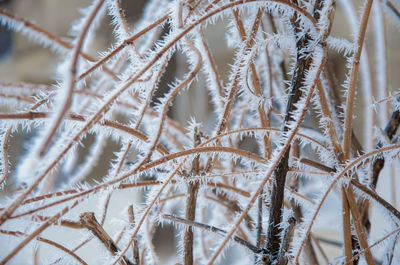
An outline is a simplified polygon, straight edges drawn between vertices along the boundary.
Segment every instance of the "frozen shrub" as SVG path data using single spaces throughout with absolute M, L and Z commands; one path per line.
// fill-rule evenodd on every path
M 399 20 L 399 1 L 365 1 L 359 13 L 350 1 L 320 0 L 175 1 L 149 0 L 140 19 L 132 25 L 128 23 L 120 0 L 96 0 L 82 11 L 83 17 L 73 24 L 70 38 L 60 38 L 25 18 L 0 8 L 0 21 L 3 26 L 25 35 L 61 56 L 53 84 L 0 83 L 0 102 L 6 111 L 0 112 L 2 185 L 4 194 L 0 215 L 0 264 L 17 262 L 16 255 L 29 263 L 39 257 L 40 262 L 87 264 L 88 259 L 106 264 L 211 264 L 228 262 L 238 264 L 313 264 L 338 263 L 395 264 L 400 258 L 398 241 L 400 212 L 396 209 L 396 181 L 400 147 L 397 134 L 400 117 L 397 100 L 398 91 L 389 91 L 386 19 Z M 197 99 L 189 104 L 211 103 L 213 116 L 201 125 L 196 114 L 188 121 L 178 121 L 171 113 L 187 112 L 175 102 L 184 90 L 208 90 L 208 102 Z M 172 224 L 176 235 L 175 252 L 164 259 L 154 245 L 155 230 Z M 114 29 L 112 45 L 95 58 L 91 49 L 101 22 L 109 18 Z M 10 171 L 8 156 L 9 138 L 21 132 L 29 135 L 29 146 Z M 186 71 L 169 82 L 167 91 L 159 91 L 166 71 L 173 66 L 175 56 L 186 62 Z M 345 14 L 353 38 L 331 35 L 336 9 Z M 217 43 L 232 53 L 229 76 L 218 71 L 222 66 L 213 46 L 208 43 Z M 387 180 L 392 199 L 386 201 L 375 188 L 383 175 Z M 107 162 L 102 155 L 109 141 L 115 142 L 120 149 Z M 106 176 L 96 180 L 90 173 L 99 164 L 109 164 Z M 225 24 L 218 40 L 211 41 L 210 30 L 217 24 Z M 375 46 L 365 47 L 367 27 L 373 29 Z M 357 92 L 364 104 L 356 108 L 361 114 L 355 117 L 355 100 Z M 98 244 L 96 256 L 86 247 L 94 241 Z M 92 144 L 80 147 L 88 135 L 95 140 Z M 334 71 L 335 66 L 346 70 L 345 78 Z M 384 222 L 373 218 L 376 214 L 385 216 Z M 355 119 L 361 120 L 362 128 L 355 128 Z M 337 232 L 339 236 L 333 239 L 326 232 Z M 368 55 L 366 48 L 374 48 L 373 57 Z M 115 214 L 115 208 L 123 209 L 124 215 Z M 44 245 L 53 249 L 42 255 Z M 100 206 L 87 205 L 88 200 Z

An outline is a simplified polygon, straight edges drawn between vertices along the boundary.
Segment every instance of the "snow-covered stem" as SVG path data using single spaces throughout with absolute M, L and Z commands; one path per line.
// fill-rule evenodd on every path
M 240 224 L 248 213 L 254 204 L 256 200 L 263 190 L 265 186 L 270 179 L 272 174 L 289 148 L 292 141 L 301 124 L 304 119 L 307 110 L 308 104 L 310 104 L 311 99 L 318 77 L 321 73 L 324 66 L 325 57 L 324 56 L 318 68 L 314 82 L 311 86 L 307 92 L 307 95 L 303 109 L 301 110 L 301 114 L 298 120 L 295 124 L 294 128 L 289 134 L 284 144 L 276 154 L 272 161 L 273 161 L 266 173 L 266 175 L 256 191 L 253 195 L 249 203 L 235 223 L 233 228 L 229 232 L 212 257 L 209 261 L 209 265 L 213 264 L 228 242 L 238 228 Z
M 362 221 L 358 208 L 353 189 L 350 184 L 347 188 L 346 193 L 347 201 L 348 201 L 353 219 L 354 225 L 356 229 L 356 232 L 361 249 L 366 249 L 365 254 L 365 258 L 368 265 L 374 265 L 375 263 L 373 259 L 372 255 L 369 249 L 368 248 L 368 243 L 366 238 L 366 234 L 364 230 L 364 228 L 362 224 Z
M 13 250 L 13 251 L 0 261 L 0 264 L 3 265 L 5 264 L 13 257 L 24 247 L 32 240 L 51 225 L 73 208 L 78 205 L 78 201 L 75 201 L 73 204 L 65 207 L 59 212 L 47 220 L 40 226 L 34 231 L 25 237 Z
M 3 165 L 3 171 L 2 175 L 0 179 L 0 187 L 3 186 L 5 181 L 6 181 L 9 171 L 8 149 L 8 143 L 12 128 L 11 126 L 10 126 L 5 133 L 3 139 L 2 145 L 3 161 L 2 159 Z
M 350 261 L 352 257 L 352 252 L 353 246 L 352 248 L 351 227 L 351 222 L 350 209 L 348 201 L 346 195 L 346 189 L 343 185 L 341 188 L 342 214 L 342 223 L 343 227 L 342 231 L 343 235 L 343 239 L 345 258 L 346 262 Z
M 358 259 L 359 257 L 360 256 L 364 254 L 364 252 L 365 252 L 380 244 L 387 239 L 392 236 L 400 232 L 400 228 L 397 228 L 386 235 L 380 239 L 378 240 L 374 243 L 368 246 L 368 248 L 364 249 L 355 255 L 353 257 L 351 261 L 349 262 L 351 262 Z M 349 264 L 350 263 L 345 263 L 345 265 Z
M 65 53 L 69 50 L 72 50 L 74 46 L 69 43 L 58 36 L 52 33 L 37 25 L 31 21 L 19 18 L 15 16 L 15 15 L 0 8 L 0 16 L 2 16 L 9 20 L 13 23 L 17 25 L 21 23 L 26 31 L 21 33 L 26 34 L 33 34 L 34 39 L 36 34 L 38 39 L 43 41 L 45 46 L 55 47 L 54 50 L 60 53 Z M 85 59 L 91 62 L 95 62 L 95 59 L 83 51 L 79 51 L 80 55 Z M 107 74 L 108 74 L 114 78 L 117 78 L 115 74 L 109 69 L 105 66 L 102 70 Z M 19 26 L 15 31 L 20 31 Z M 51 43 L 47 45 L 47 41 Z M 59 45 L 62 49 L 58 48 Z
M 62 99 L 61 106 L 57 113 L 54 114 L 54 120 L 49 127 L 48 133 L 42 138 L 46 140 L 41 144 L 38 150 L 39 158 L 43 157 L 52 141 L 55 134 L 61 123 L 64 116 L 68 110 L 72 102 L 72 97 L 76 84 L 77 70 L 78 66 L 79 54 L 84 44 L 85 39 L 88 34 L 90 27 L 103 4 L 105 0 L 99 0 L 95 6 L 84 26 L 81 31 L 78 39 L 73 51 L 69 75 L 66 79 L 64 91 L 59 92 L 60 96 Z
M 346 164 L 346 166 L 339 172 L 338 172 L 321 199 L 314 212 L 311 219 L 308 224 L 302 239 L 298 250 L 296 254 L 296 260 L 299 261 L 301 251 L 304 246 L 305 239 L 309 235 L 314 224 L 317 216 L 320 212 L 322 206 L 326 200 L 328 195 L 333 189 L 338 182 L 347 175 L 352 168 L 364 162 L 369 160 L 378 154 L 384 152 L 389 152 L 392 150 L 396 150 L 400 148 L 400 144 L 395 144 L 397 145 L 392 145 L 372 151 L 361 156 Z
M 398 129 L 400 122 L 399 91 L 385 91 L 397 87 L 386 66 L 393 65 L 394 56 L 384 58 L 390 51 L 389 39 L 379 32 L 374 35 L 377 43 L 368 43 L 368 48 L 375 51 L 376 64 L 365 67 L 372 58 L 362 47 L 372 28 L 366 28 L 371 0 L 364 2 L 359 26 L 353 6 L 346 24 L 356 40 L 339 32 L 342 21 L 334 21 L 335 12 L 344 12 L 341 8 L 335 9 L 335 0 L 217 0 L 211 1 L 147 0 L 144 8 L 119 0 L 92 0 L 90 5 L 81 11 L 81 18 L 74 22 L 69 37 L 49 33 L 47 21 L 34 23 L 26 16 L 17 16 L 0 8 L 0 24 L 55 52 L 59 63 L 55 74 L 42 84 L 25 83 L 6 80 L 0 82 L 0 174 L 1 178 L 0 219 L 0 262 L 10 264 L 22 257 L 41 264 L 43 257 L 53 263 L 156 264 L 214 264 L 225 262 L 224 253 L 237 264 L 294 264 L 351 263 L 359 256 L 369 264 L 382 259 L 384 251 L 388 260 L 398 260 L 396 232 L 400 217 L 394 201 L 386 201 L 380 192 L 385 180 L 389 174 L 382 165 L 397 167 L 400 152 Z M 377 28 L 391 30 L 392 25 L 384 21 L 400 1 L 376 1 L 378 13 L 375 22 Z M 325 238 L 330 247 L 341 249 L 339 257 L 333 257 L 325 244 L 319 244 L 313 229 L 326 229 L 333 234 L 345 233 L 344 243 Z M 172 225 L 175 236 L 155 241 L 166 226 Z M 369 207 L 375 207 L 386 216 L 384 224 L 377 221 Z M 358 93 L 363 103 L 370 102 L 373 94 L 378 96 L 375 104 L 356 105 L 354 97 Z M 23 52 L 0 62 L 6 69 L 10 60 L 25 58 Z M 376 232 L 386 228 L 390 235 L 369 234 L 369 226 Z M 341 74 L 346 59 L 350 75 L 346 80 Z M 362 78 L 362 89 L 356 89 L 358 67 Z M 168 258 L 164 254 L 160 242 L 168 242 Z M 369 133 L 362 134 L 353 124 L 361 124 Z M 93 242 L 99 246 L 88 257 L 88 249 Z M 376 128 L 374 137 L 369 130 L 385 123 L 387 128 Z M 356 147 L 357 138 L 368 145 Z M 339 88 L 341 83 L 348 84 L 347 91 Z M 44 243 L 56 251 L 48 253 Z M 382 115 L 384 111 L 391 111 L 392 117 Z M 107 22 L 112 32 L 102 28 Z M 338 36 L 331 35 L 332 24 Z M 370 113 L 375 106 L 376 120 Z M 368 72 L 377 73 L 374 80 Z M 364 113 L 359 119 L 353 113 Z M 347 106 L 340 101 L 346 97 Z
M 353 60 L 352 64 L 349 84 L 347 93 L 345 114 L 343 146 L 344 158 L 346 161 L 350 159 L 351 137 L 354 106 L 356 87 L 357 83 L 358 73 L 363 46 L 369 17 L 372 6 L 373 0 L 367 0 L 361 19 L 359 31 L 357 37 L 356 45 L 357 49 L 352 59 Z

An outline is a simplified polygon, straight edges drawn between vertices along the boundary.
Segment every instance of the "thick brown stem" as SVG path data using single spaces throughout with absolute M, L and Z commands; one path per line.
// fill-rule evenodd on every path
M 266 248 L 269 255 L 270 263 L 274 263 L 278 260 L 278 256 L 281 243 L 281 235 L 282 230 L 279 225 L 282 220 L 282 215 L 284 196 L 285 185 L 287 172 L 289 171 L 288 160 L 289 162 L 290 147 L 289 147 L 280 161 L 274 173 L 275 177 L 275 180 L 272 186 L 271 199 L 271 206 L 269 210 L 269 225 L 267 235 L 267 246 Z M 311 56 L 305 56 L 298 53 L 296 65 L 292 78 L 289 93 L 289 97 L 282 131 L 287 132 L 290 130 L 289 123 L 294 121 L 293 113 L 297 110 L 296 103 L 300 100 L 303 95 L 303 91 L 301 89 L 304 85 L 304 81 L 307 73 L 311 66 L 312 58 Z M 297 49 L 300 51 L 309 45 L 312 40 L 307 34 L 297 42 Z M 292 21 L 296 32 L 300 32 L 301 30 L 295 15 Z M 322 6 L 322 1 L 317 1 L 315 5 L 315 10 L 319 10 Z
M 290 219 L 289 217 L 288 223 L 289 225 L 284 232 L 283 241 L 282 240 L 282 245 L 279 256 L 279 262 L 278 264 L 284 265 L 288 264 L 288 260 L 289 261 L 286 254 L 284 254 L 288 252 L 290 244 L 293 238 L 294 234 L 295 227 L 296 223 L 296 219 L 295 217 L 291 217 Z M 317 262 L 316 265 L 318 264 Z
M 267 251 L 270 257 L 270 263 L 279 258 L 278 256 L 281 243 L 281 239 L 280 235 L 282 231 L 279 225 L 281 223 L 284 195 L 284 190 L 286 178 L 286 175 L 289 169 L 288 165 L 289 153 L 289 148 L 284 155 L 275 172 L 275 182 L 273 183 L 271 197 L 271 204 L 269 210 L 269 225 L 267 235 Z
M 80 219 L 82 226 L 83 226 L 92 232 L 94 236 L 96 236 L 107 249 L 111 253 L 116 256 L 120 251 L 117 246 L 111 238 L 105 231 L 101 225 L 98 222 L 93 212 L 86 212 L 80 215 Z M 122 256 L 120 260 L 121 265 L 134 265 L 124 256 Z
M 197 195 L 199 186 L 198 182 L 194 183 L 190 183 L 188 186 L 188 192 L 186 202 L 186 218 L 191 221 L 195 220 L 196 204 Z M 192 227 L 188 227 L 186 230 L 184 237 L 184 264 L 187 265 L 193 265 L 193 231 Z
M 190 221 L 194 221 L 196 213 L 196 205 L 197 197 L 199 186 L 199 182 L 195 181 L 188 184 L 186 204 L 186 219 Z M 193 265 L 193 230 L 191 226 L 187 228 L 184 237 L 184 265 Z M 198 176 L 199 172 L 200 155 L 198 155 L 193 159 L 192 170 L 192 176 Z M 194 130 L 194 145 L 195 147 L 201 144 L 201 134 L 196 126 Z
M 314 248 L 311 242 L 311 236 L 309 236 L 305 243 L 304 250 L 305 255 L 307 263 L 317 265 L 319 264 Z M 303 213 L 302 208 L 293 198 L 290 202 L 294 215 L 295 221 L 291 223 L 289 218 L 289 226 L 293 226 L 293 230 L 296 223 L 302 222 L 303 218 Z M 293 232 L 289 233 L 286 231 L 280 253 L 281 259 L 283 256 L 287 258 L 287 252 L 289 249 L 289 245 L 292 240 Z M 291 149 L 292 153 L 292 161 L 298 161 L 300 157 L 300 144 L 298 140 L 295 140 Z M 293 175 L 289 185 L 291 189 L 297 192 L 299 184 L 299 180 L 297 176 Z M 290 167 L 293 168 L 295 163 L 291 162 Z M 287 264 L 289 260 L 285 259 L 285 264 Z M 290 228 L 287 229 L 290 231 Z

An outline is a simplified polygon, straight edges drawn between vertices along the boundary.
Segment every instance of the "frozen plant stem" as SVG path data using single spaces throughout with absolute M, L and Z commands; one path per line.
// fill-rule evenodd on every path
M 114 255 L 117 255 L 120 250 L 118 248 L 114 242 L 111 238 L 105 231 L 101 225 L 98 222 L 93 212 L 86 212 L 80 215 L 80 221 L 82 225 L 82 226 L 89 230 L 93 233 L 93 235 L 97 237 L 110 253 Z M 122 256 L 120 260 L 121 265 L 134 265 L 124 256 Z
M 395 110 L 392 114 L 384 130 L 385 133 L 389 140 L 392 141 L 400 124 L 400 112 L 399 110 Z M 384 158 L 380 157 L 373 162 L 372 169 L 372 173 L 371 186 L 375 189 L 378 181 L 379 175 L 384 166 L 385 161 Z M 378 142 L 376 147 L 380 149 L 383 145 L 383 143 L 382 142 Z
M 190 221 L 194 221 L 196 214 L 196 203 L 199 186 L 199 181 L 192 181 L 189 177 L 195 177 L 199 176 L 199 163 L 200 155 L 198 155 L 193 159 L 192 166 L 191 176 L 189 176 L 187 187 L 186 212 L 186 219 Z M 193 265 L 193 243 L 194 245 L 193 238 L 193 230 L 190 225 L 185 232 L 184 237 L 184 265 Z M 194 147 L 200 145 L 201 141 L 201 136 L 198 127 L 195 127 L 193 136 L 194 140 Z
M 139 265 L 140 263 L 139 248 L 139 244 L 137 239 L 134 239 L 132 248 L 133 250 L 133 255 L 136 265 Z M 136 226 L 135 225 L 135 222 L 133 206 L 131 204 L 128 209 L 129 219 L 130 222 L 132 227 Z
M 56 132 L 61 123 L 64 116 L 68 110 L 72 102 L 73 91 L 76 85 L 77 71 L 79 56 L 81 50 L 90 27 L 93 21 L 98 13 L 104 2 L 104 0 L 99 0 L 97 4 L 94 8 L 88 19 L 85 24 L 78 38 L 77 43 L 73 51 L 69 77 L 68 78 L 66 84 L 64 84 L 67 88 L 66 94 L 63 100 L 62 106 L 59 112 L 55 114 L 55 120 L 50 129 L 48 135 L 44 136 L 45 141 L 42 145 L 39 150 L 39 156 L 43 157 L 48 148 L 49 147 Z
M 282 264 L 327 264 L 338 258 L 350 265 L 365 260 L 368 265 L 374 265 L 374 247 L 384 241 L 380 247 L 388 252 L 386 263 L 397 260 L 398 240 L 393 240 L 399 230 L 393 225 L 382 238 L 369 246 L 368 228 L 380 229 L 380 222 L 369 223 L 368 206 L 378 206 L 395 225 L 400 219 L 400 212 L 374 189 L 380 175 L 384 179 L 383 162 L 395 166 L 399 158 L 398 130 L 400 118 L 397 101 L 399 91 L 365 93 L 378 96 L 376 118 L 367 127 L 376 126 L 379 118 L 389 124 L 373 151 L 358 144 L 352 123 L 358 66 L 365 35 L 371 1 L 365 0 L 359 31 L 354 18 L 349 25 L 357 34 L 354 43 L 330 33 L 335 13 L 335 0 L 214 0 L 210 1 L 146 0 L 144 9 L 124 0 L 91 0 L 82 17 L 73 24 L 71 38 L 50 33 L 43 22 L 33 23 L 23 14 L 19 17 L 0 8 L 0 25 L 21 33 L 57 53 L 57 76 L 47 78 L 49 84 L 18 83 L 0 80 L 0 160 L 1 192 L 11 199 L 0 198 L 0 247 L 0 264 L 12 264 L 22 258 L 40 265 L 44 256 L 55 264 L 76 262 L 86 265 L 89 254 L 99 263 L 103 252 L 108 256 L 107 265 L 124 264 L 144 265 L 169 263 L 186 265 L 227 263 L 222 254 L 235 250 L 235 263 L 263 265 Z M 316 222 L 331 232 L 344 234 L 344 241 L 338 243 L 326 238 L 329 245 L 343 250 L 340 257 L 327 256 L 327 246 L 318 242 L 312 231 Z M 381 34 L 376 34 L 377 65 L 371 65 L 371 70 L 380 74 L 376 81 L 384 80 L 383 65 L 393 65 L 393 59 L 379 60 L 388 46 Z M 348 96 L 344 110 L 340 109 L 343 93 L 337 84 L 344 83 L 342 75 L 335 76 L 335 69 L 343 69 L 343 58 L 350 62 Z M 331 193 L 338 192 L 343 206 L 343 221 L 331 226 L 334 215 L 342 215 L 340 207 L 321 212 L 331 204 Z M 35 148 L 26 149 L 24 164 L 14 155 L 21 137 Z M 54 237 L 46 241 L 43 234 L 66 229 L 76 240 Z M 158 233 L 173 221 L 175 241 Z M 396 3 L 380 0 L 394 18 L 400 18 L 395 13 Z M 92 239 L 102 245 L 91 253 L 84 246 Z M 164 256 L 164 242 L 174 242 L 175 246 Z M 93 205 L 100 205 L 98 222 L 93 213 Z M 116 239 L 103 229 L 111 223 Z M 392 119 L 380 114 L 381 109 L 393 112 Z M 200 128 L 196 123 L 181 118 L 190 116 L 204 125 Z M 397 87 L 388 76 L 384 87 Z M 366 133 L 363 142 L 373 143 L 372 135 Z M 110 142 L 116 150 L 113 157 L 107 149 Z M 85 239 L 77 236 L 83 229 L 89 232 Z M 9 69 L 8 60 L 0 60 L 0 66 Z M 50 245 L 56 251 L 50 254 L 42 244 Z M 22 56 L 11 55 L 11 59 L 21 60 Z M 143 10 L 141 18 L 132 12 Z M 371 185 L 363 184 L 365 179 L 371 180 Z M 117 215 L 122 210 L 127 216 Z M 362 104 L 357 111 L 364 111 Z
M 0 261 L 0 265 L 4 265 L 9 261 L 23 248 L 31 241 L 35 238 L 46 229 L 59 219 L 69 211 L 79 204 L 77 200 L 70 206 L 65 207 L 59 212 L 54 215 L 50 218 L 48 219 L 41 225 L 31 233 L 26 236 L 5 258 Z
M 389 140 L 392 141 L 398 128 L 400 124 L 400 110 L 395 110 L 392 114 L 389 121 L 386 126 L 384 131 Z M 376 188 L 381 170 L 382 170 L 385 164 L 385 159 L 382 157 L 377 157 L 372 163 L 372 173 L 370 183 L 370 187 L 374 190 Z M 364 199 L 360 205 L 360 212 L 362 220 L 362 223 L 367 232 L 369 233 L 371 226 L 370 219 L 369 221 L 370 203 L 368 199 Z M 384 144 L 379 140 L 375 148 L 381 148 Z M 395 200 L 392 201 L 395 203 Z
M 271 194 L 271 201 L 269 211 L 269 223 L 267 235 L 267 245 L 266 247 L 269 258 L 268 264 L 276 263 L 278 259 L 279 250 L 281 246 L 281 236 L 282 230 L 280 226 L 282 219 L 284 194 L 286 179 L 289 168 L 288 161 L 289 161 L 290 147 L 289 147 L 284 154 L 274 172 L 275 179 L 273 182 Z M 291 84 L 289 90 L 289 94 L 284 121 L 282 127 L 282 132 L 287 133 L 290 129 L 289 124 L 294 122 L 295 120 L 293 116 L 298 110 L 296 105 L 303 96 L 303 90 L 304 85 L 303 81 L 306 79 L 306 75 L 311 66 L 312 58 L 309 54 L 302 54 L 299 52 L 308 47 L 312 42 L 311 37 L 306 33 L 302 38 L 297 41 L 297 59 L 295 68 L 292 77 Z M 296 37 L 301 31 L 301 28 L 297 20 L 297 15 L 295 14 L 292 21 Z M 314 16 L 318 19 L 316 15 L 322 8 L 324 2 L 320 0 L 315 2 L 314 11 Z
M 350 77 L 349 85 L 347 95 L 345 115 L 344 128 L 344 137 L 343 144 L 344 160 L 347 161 L 350 159 L 351 145 L 352 128 L 352 124 L 354 108 L 354 104 L 357 81 L 358 73 L 364 40 L 368 22 L 373 0 L 367 0 L 361 19 L 361 22 L 357 38 L 357 48 L 355 53 L 353 57 L 353 62 L 351 70 Z M 349 245 L 348 238 L 350 235 L 350 221 L 349 217 L 346 213 L 349 211 L 347 202 L 342 202 L 344 214 L 343 215 L 343 223 L 344 227 L 343 231 L 345 240 L 345 245 L 346 261 L 351 262 L 350 260 L 352 256 L 352 247 L 349 251 Z M 344 188 L 342 188 L 342 200 L 347 200 Z
M 0 180 L 0 187 L 3 185 L 7 178 L 9 169 L 8 152 L 8 143 L 11 132 L 12 127 L 9 127 L 6 132 L 4 136 L 3 144 L 2 148 L 3 156 L 3 163 L 4 163 L 3 167 L 3 171 L 2 176 Z
M 373 1 L 374 0 L 367 0 L 361 19 L 359 31 L 357 38 L 357 48 L 353 58 L 352 68 L 351 69 L 350 80 L 347 95 L 345 115 L 344 130 L 344 136 L 343 145 L 344 157 L 345 161 L 350 160 L 351 136 L 352 128 L 352 124 L 354 105 L 355 96 L 357 81 L 358 73 L 363 45 L 369 17 Z
M 173 221 L 182 223 L 187 225 L 191 227 L 198 227 L 202 229 L 207 230 L 214 232 L 218 234 L 226 234 L 226 231 L 223 230 L 219 228 L 213 226 L 207 225 L 201 223 L 180 218 L 175 216 L 169 215 L 163 215 L 164 218 Z M 263 251 L 262 249 L 255 246 L 251 244 L 245 240 L 237 236 L 234 236 L 233 239 L 238 243 L 244 246 L 254 253 L 259 253 Z
M 354 225 L 356 229 L 356 232 L 358 237 L 358 241 L 361 247 L 361 249 L 365 249 L 365 258 L 367 262 L 368 265 L 375 265 L 371 252 L 368 248 L 368 243 L 366 238 L 366 234 L 363 228 L 360 216 L 352 186 L 351 185 L 346 189 L 347 200 L 349 203 L 350 208 L 353 218 Z

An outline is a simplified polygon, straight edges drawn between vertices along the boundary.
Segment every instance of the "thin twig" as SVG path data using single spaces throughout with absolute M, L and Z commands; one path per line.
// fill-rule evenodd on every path
M 138 240 L 135 239 L 133 242 L 133 247 L 132 247 L 134 262 L 135 260 L 136 265 L 140 264 L 139 249 L 139 245 Z M 129 219 L 130 222 L 133 228 L 135 225 L 135 219 L 134 214 L 133 207 L 131 204 L 128 209 Z
M 301 241 L 299 249 L 296 255 L 296 261 L 298 261 L 303 247 L 305 243 L 305 240 L 310 233 L 313 226 L 316 218 L 320 211 L 329 194 L 335 186 L 350 170 L 358 165 L 363 161 L 374 156 L 379 153 L 384 152 L 388 152 L 388 151 L 400 149 L 400 144 L 396 145 L 393 145 L 376 150 L 370 152 L 361 156 L 350 162 L 337 174 L 335 179 L 333 179 L 331 183 L 318 204 L 309 224 L 306 229 L 305 236 Z
M 179 222 L 187 225 L 200 228 L 214 232 L 221 235 L 225 235 L 227 233 L 226 231 L 216 227 L 185 219 L 177 217 L 172 215 L 167 214 L 163 214 L 163 218 L 173 221 Z M 249 249 L 250 250 L 254 253 L 260 253 L 264 250 L 253 245 L 241 238 L 237 236 L 233 236 L 233 240 Z
M 365 258 L 368 265 L 375 265 L 375 263 L 371 253 L 369 249 L 368 248 L 368 243 L 367 241 L 365 232 L 362 225 L 362 221 L 360 215 L 355 198 L 355 196 L 353 190 L 351 186 L 349 186 L 346 190 L 345 194 L 349 203 L 350 209 L 352 214 L 354 226 L 355 226 L 358 239 L 358 241 L 362 249 L 366 249 L 365 254 Z
M 67 206 L 63 208 L 60 212 L 54 215 L 45 222 L 35 230 L 23 239 L 7 256 L 0 261 L 0 265 L 4 265 L 12 258 L 23 248 L 32 240 L 54 223 L 61 217 L 76 206 L 79 204 L 78 200 L 76 200 L 71 206 Z
M 78 261 L 79 263 L 83 265 L 87 265 L 87 263 L 85 261 L 72 251 L 54 241 L 41 237 L 37 237 L 36 240 L 40 242 L 42 242 L 55 247 L 69 255 Z M 0 229 L 0 233 L 2 234 L 11 235 L 19 237 L 22 236 L 26 236 L 26 234 L 18 231 L 12 231 L 4 230 Z
M 55 119 L 51 126 L 51 127 L 47 135 L 44 137 L 45 141 L 41 145 L 39 149 L 39 158 L 43 157 L 51 143 L 56 132 L 61 123 L 64 116 L 67 112 L 72 102 L 73 91 L 76 84 L 77 66 L 79 58 L 80 51 L 82 48 L 86 37 L 90 27 L 103 4 L 105 0 L 99 0 L 97 4 L 88 18 L 78 38 L 77 43 L 74 49 L 71 62 L 70 72 L 68 80 L 69 82 L 63 85 L 67 86 L 65 95 L 63 99 L 62 106 L 59 110 L 55 115 Z
M 346 161 L 350 159 L 350 155 L 352 124 L 354 104 L 356 88 L 356 84 L 357 80 L 360 61 L 365 36 L 368 20 L 372 6 L 373 0 L 368 0 L 364 9 L 361 20 L 360 27 L 357 38 L 357 49 L 354 55 L 353 60 L 351 71 L 349 84 L 346 104 L 344 128 L 344 139 L 343 144 L 344 158 Z

